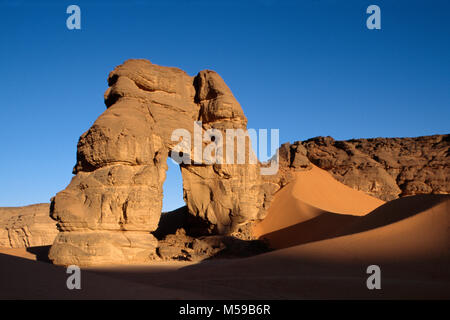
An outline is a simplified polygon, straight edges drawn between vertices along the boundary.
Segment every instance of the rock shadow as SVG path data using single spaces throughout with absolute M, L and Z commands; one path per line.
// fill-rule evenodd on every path
M 37 261 L 45 262 L 48 263 L 52 263 L 48 256 L 49 251 L 51 247 L 51 245 L 46 245 L 48 246 L 38 246 L 30 247 L 26 248 L 26 251 L 34 255 L 35 255 Z

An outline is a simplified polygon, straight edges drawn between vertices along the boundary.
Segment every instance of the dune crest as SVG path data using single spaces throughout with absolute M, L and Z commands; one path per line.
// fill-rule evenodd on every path
M 379 261 L 420 261 L 450 259 L 450 195 L 420 195 L 401 198 L 386 203 L 376 198 L 350 188 L 337 181 L 327 172 L 313 165 L 312 170 L 296 172 L 294 180 L 276 194 L 270 207 L 266 219 L 254 226 L 254 234 L 260 238 L 267 240 L 273 249 L 279 249 L 276 254 L 287 254 L 295 258 L 299 258 L 337 262 L 368 260 L 373 259 Z
M 421 195 L 397 199 L 382 206 L 366 216 L 355 219 L 341 230 L 337 230 L 332 238 L 296 246 L 277 251 L 277 254 L 283 254 L 292 255 L 298 258 L 321 260 L 325 262 L 372 261 L 388 263 L 415 262 L 424 264 L 428 261 L 450 261 L 450 195 Z M 417 205 L 422 206 L 417 210 Z
M 326 213 L 347 215 L 354 216 L 361 216 L 370 212 L 385 203 L 383 201 L 368 195 L 363 192 L 351 188 L 334 179 L 328 172 L 313 165 L 312 169 L 307 171 L 302 171 L 296 172 L 293 180 L 286 186 L 275 194 L 274 198 L 268 210 L 267 218 L 255 225 L 253 231 L 255 236 L 260 237 L 266 234 L 289 227 L 296 224 L 315 218 Z

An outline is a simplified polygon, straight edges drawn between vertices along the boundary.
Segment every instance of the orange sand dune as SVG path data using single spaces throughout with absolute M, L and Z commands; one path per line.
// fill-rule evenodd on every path
M 159 285 L 184 289 L 198 281 L 202 284 L 202 290 L 212 293 L 220 289 L 222 294 L 243 296 L 249 298 L 257 296 L 268 298 L 373 298 L 380 299 L 403 298 L 425 299 L 450 297 L 450 195 L 422 195 L 399 199 L 385 204 L 364 217 L 354 217 L 347 223 L 338 223 L 335 227 L 343 229 L 335 232 L 348 235 L 336 236 L 330 229 L 328 239 L 295 246 L 244 259 L 225 262 L 214 261 L 181 269 L 169 279 L 160 279 Z M 366 268 L 371 264 L 379 265 L 382 271 L 382 291 L 371 291 L 367 289 L 365 282 L 367 278 Z M 331 228 L 330 219 L 349 219 L 336 214 L 325 213 L 319 217 L 315 227 L 310 236 L 319 230 L 324 218 L 326 228 Z M 313 220 L 303 222 L 306 224 Z
M 421 195 L 398 199 L 390 202 L 378 208 L 366 216 L 353 220 L 351 224 L 347 225 L 342 229 L 336 231 L 335 237 L 328 239 L 294 247 L 286 250 L 291 250 L 289 254 L 304 258 L 319 259 L 330 262 L 342 262 L 360 260 L 389 263 L 410 262 L 419 263 L 427 261 L 447 261 L 446 267 L 450 261 L 450 195 Z
M 337 231 L 353 224 L 360 217 L 356 216 L 339 214 L 322 211 L 323 212 L 311 219 L 274 231 L 260 235 L 260 239 L 264 239 L 268 241 L 271 248 L 276 249 L 280 249 L 297 245 L 321 240 L 330 238 L 336 236 Z M 313 206 L 310 210 L 316 210 Z
M 321 219 L 326 220 L 329 238 L 274 251 L 249 258 L 205 261 L 197 264 L 190 263 L 164 266 L 155 264 L 137 267 L 125 266 L 118 268 L 98 268 L 82 269 L 82 291 L 68 291 L 65 285 L 67 275 L 64 268 L 37 261 L 32 261 L 9 255 L 0 254 L 0 298 L 78 299 L 82 298 L 147 299 L 330 299 L 450 299 L 449 225 L 450 195 L 425 195 L 404 198 L 385 204 L 366 216 L 360 217 L 325 213 L 317 219 L 315 229 L 320 231 Z M 372 264 L 380 265 L 382 274 L 381 290 L 368 290 L 366 286 L 367 275 L 366 268 Z M 333 219 L 344 219 L 346 223 L 328 223 Z M 347 234 L 338 236 L 332 232 Z
M 254 227 L 254 234 L 258 237 L 305 221 L 319 216 L 325 213 L 334 213 L 358 216 L 364 215 L 383 204 L 383 201 L 351 188 L 334 179 L 329 173 L 315 166 L 310 171 L 296 172 L 294 180 L 276 194 L 270 207 L 266 218 Z
M 69 291 L 65 285 L 67 275 L 64 268 L 41 262 L 29 260 L 45 256 L 48 247 L 21 249 L 5 249 L 0 252 L 0 298 L 7 299 L 27 298 L 36 299 L 130 299 L 373 299 L 450 299 L 450 195 L 423 195 L 402 198 L 386 203 L 346 187 L 318 168 L 310 171 L 298 173 L 294 181 L 278 192 L 267 218 L 255 228 L 277 250 L 248 258 L 210 260 L 195 264 L 174 262 L 160 263 L 138 266 L 87 268 L 82 270 L 82 291 Z M 374 264 L 381 267 L 381 290 L 369 290 L 366 285 L 368 266 Z
M 328 299 L 399 299 L 441 299 L 450 297 L 449 223 L 450 205 L 450 195 L 425 195 L 399 199 L 380 207 L 366 217 L 354 217 L 343 227 L 346 231 L 355 233 L 282 249 L 244 259 L 206 261 L 199 264 L 189 266 L 170 273 L 152 274 L 151 267 L 144 267 L 138 271 L 125 268 L 118 270 L 97 270 L 105 275 L 142 284 L 151 284 L 160 287 L 202 293 L 211 298 L 227 299 L 231 298 L 248 299 L 256 298 L 273 299 L 323 298 Z M 382 290 L 368 290 L 366 286 L 367 275 L 366 268 L 373 264 L 380 266 L 382 275 Z M 334 219 L 340 219 L 343 215 L 324 213 L 324 219 L 329 228 L 329 215 Z M 333 237 L 331 229 L 328 236 Z M 371 224 L 371 229 L 364 230 Z M 321 224 L 319 219 L 316 228 Z
M 367 242 L 367 246 L 374 248 L 382 255 L 391 250 L 399 243 L 404 243 L 404 247 L 396 250 L 409 255 L 413 254 L 406 249 L 407 241 L 412 241 L 409 245 L 415 256 L 424 247 L 415 242 L 437 241 L 434 248 L 444 245 L 450 246 L 450 240 L 447 229 L 450 223 L 448 202 L 450 201 L 450 195 L 421 195 L 394 200 L 381 206 L 364 216 L 345 215 L 322 211 L 314 218 L 263 234 L 259 237 L 268 240 L 272 248 L 279 249 L 338 237 L 349 236 L 346 246 L 342 245 L 341 252 L 353 251 L 351 244 L 356 243 L 361 244 Z M 316 208 L 302 203 L 303 209 L 318 212 L 320 211 Z M 371 241 L 363 240 L 361 233 L 370 235 Z M 426 250 L 433 250 L 433 246 L 429 245 Z M 388 236 L 384 233 L 392 229 Z M 327 246 L 332 246 L 331 242 L 327 242 Z M 381 244 L 385 244 L 388 248 L 383 248 Z M 319 249 L 316 254 L 322 255 Z M 389 242 L 395 242 L 389 246 Z

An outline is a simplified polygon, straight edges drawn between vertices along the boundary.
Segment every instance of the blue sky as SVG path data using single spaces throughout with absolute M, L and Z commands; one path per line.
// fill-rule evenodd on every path
M 330 135 L 337 139 L 377 137 L 400 137 L 450 133 L 450 25 L 448 21 L 450 6 L 449 1 L 273 1 L 269 0 L 187 1 L 0 1 L 0 102 L 0 160 L 0 206 L 17 206 L 47 201 L 70 182 L 78 138 L 104 110 L 103 93 L 107 88 L 106 77 L 115 66 L 130 58 L 146 58 L 156 64 L 179 67 L 192 75 L 203 69 L 213 69 L 223 77 L 242 106 L 252 128 L 280 128 L 280 142 L 301 140 L 320 135 Z M 171 165 L 165 185 L 164 211 L 174 209 L 182 205 L 181 179 L 178 168 Z M 80 5 L 82 30 L 66 29 L 66 8 L 71 4 Z M 370 3 L 381 7 L 381 30 L 367 30 L 365 22 L 368 16 L 365 12 Z

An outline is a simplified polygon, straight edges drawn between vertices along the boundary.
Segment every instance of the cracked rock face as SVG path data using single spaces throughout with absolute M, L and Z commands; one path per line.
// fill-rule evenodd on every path
M 17 248 L 40 246 L 47 246 L 52 244 L 54 239 L 58 232 L 55 221 L 49 217 L 49 204 L 37 204 L 23 207 L 4 207 L 0 208 L 0 247 Z
M 91 265 L 111 263 L 139 263 L 152 260 L 156 253 L 157 240 L 150 232 L 156 230 L 160 218 L 163 198 L 162 188 L 167 168 L 166 160 L 170 153 L 179 142 L 171 139 L 174 129 L 184 129 L 194 138 L 194 121 L 202 121 L 200 135 L 205 135 L 207 129 L 215 129 L 225 135 L 226 129 L 246 129 L 247 120 L 240 106 L 220 76 L 215 72 L 206 70 L 193 77 L 176 68 L 163 67 L 152 64 L 146 60 L 128 60 L 111 72 L 108 78 L 109 89 L 105 92 L 105 102 L 107 109 L 80 138 L 77 147 L 77 162 L 73 171 L 75 175 L 66 189 L 58 193 L 52 201 L 51 215 L 57 222 L 60 231 L 50 251 L 49 257 L 55 264 L 68 265 Z M 260 185 L 259 164 L 210 164 L 203 159 L 200 163 L 181 163 L 185 202 L 194 220 L 201 221 L 205 234 L 225 234 L 231 232 L 240 224 L 264 217 L 263 195 Z M 246 155 L 252 154 L 251 145 L 246 148 Z M 195 152 L 192 148 L 187 156 L 192 158 Z M 209 143 L 203 142 L 203 147 Z
M 330 137 L 317 137 L 302 141 L 297 141 L 292 144 L 286 143 L 279 147 L 279 170 L 277 174 L 272 176 L 262 177 L 263 181 L 262 188 L 266 190 L 264 206 L 268 207 L 274 193 L 292 180 L 294 172 L 311 169 L 311 163 L 331 173 L 335 179 L 354 189 L 359 190 L 385 201 L 389 201 L 400 197 L 419 194 L 450 194 L 450 134 L 408 138 L 387 138 L 355 139 L 344 141 L 338 141 Z
M 411 138 L 389 138 L 355 139 L 344 141 L 337 141 L 330 137 L 319 137 L 296 143 L 302 145 L 306 151 L 306 157 L 317 166 L 328 171 L 339 181 L 355 189 L 363 191 L 382 200 L 388 201 L 404 196 L 419 194 L 450 194 L 450 134 Z

